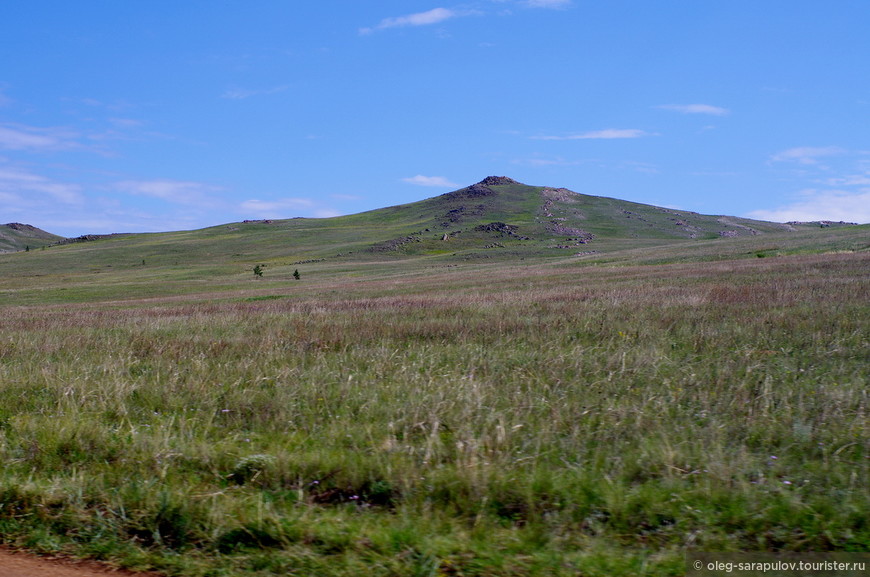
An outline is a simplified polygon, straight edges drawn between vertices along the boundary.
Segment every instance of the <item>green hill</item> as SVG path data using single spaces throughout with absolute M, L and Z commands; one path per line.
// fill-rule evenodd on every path
M 782 224 L 723 216 L 709 216 L 608 198 L 578 194 L 566 189 L 524 185 L 505 177 L 488 177 L 479 183 L 431 199 L 333 220 L 340 226 L 357 226 L 360 234 L 377 222 L 384 234 L 389 231 L 396 235 L 364 249 L 376 252 L 420 255 L 457 254 L 465 257 L 560 256 L 664 245 L 694 240 L 724 239 L 792 232 L 802 229 L 820 228 L 819 223 L 802 225 Z
M 421 201 L 335 218 L 244 221 L 191 231 L 80 237 L 40 251 L 0 257 L 0 273 L 8 290 L 25 291 L 39 276 L 41 289 L 55 291 L 57 302 L 69 301 L 80 287 L 112 298 L 228 289 L 241 279 L 248 279 L 255 264 L 263 266 L 265 282 L 291 279 L 295 269 L 316 270 L 319 276 L 340 275 L 406 274 L 421 267 L 494 264 L 540 260 L 583 259 L 595 262 L 665 262 L 845 250 L 867 250 L 868 227 L 829 223 L 782 224 L 724 216 L 713 216 L 576 193 L 566 189 L 526 185 L 505 177 L 487 177 L 479 183 Z

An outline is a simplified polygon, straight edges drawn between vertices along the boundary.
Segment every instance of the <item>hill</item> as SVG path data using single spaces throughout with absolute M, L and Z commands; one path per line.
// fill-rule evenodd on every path
M 341 217 L 245 221 L 189 231 L 78 237 L 40 251 L 0 258 L 0 276 L 7 276 L 7 288 L 27 289 L 38 276 L 44 289 L 54 291 L 58 303 L 75 299 L 76 287 L 88 287 L 88 293 L 122 296 L 200 291 L 205 282 L 211 291 L 227 289 L 252 276 L 251 269 L 259 263 L 266 271 L 265 279 L 289 280 L 296 269 L 317 270 L 317 275 L 406 274 L 422 267 L 532 262 L 569 259 L 597 262 L 663 262 L 768 256 L 795 253 L 867 250 L 870 227 L 830 223 L 776 223 L 725 216 L 706 215 L 572 192 L 568 189 L 525 185 L 509 178 L 492 176 L 472 185 L 425 200 Z
M 28 250 L 30 248 L 38 248 L 60 241 L 64 238 L 47 232 L 29 224 L 13 223 L 0 225 L 0 253 L 5 252 L 12 252 Z
M 819 223 L 783 224 L 725 216 L 709 216 L 604 197 L 579 194 L 567 189 L 526 185 L 505 177 L 490 176 L 476 184 L 423 201 L 337 219 L 335 223 L 369 225 L 376 221 L 384 232 L 391 230 L 401 234 L 367 247 L 367 251 L 418 255 L 459 254 L 466 258 L 492 258 L 500 256 L 565 256 L 580 253 L 584 255 L 624 249 L 664 245 L 693 240 L 726 239 L 822 228 Z

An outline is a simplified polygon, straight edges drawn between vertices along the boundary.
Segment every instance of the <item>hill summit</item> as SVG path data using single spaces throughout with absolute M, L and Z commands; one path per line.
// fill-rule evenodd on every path
M 565 256 L 594 254 L 629 248 L 659 246 L 694 240 L 711 240 L 793 232 L 796 226 L 724 216 L 713 216 L 579 193 L 563 188 L 527 185 L 507 176 L 488 176 L 477 183 L 421 201 L 323 221 L 324 225 L 354 224 L 359 242 L 376 233 L 381 239 L 367 244 L 362 253 L 401 256 L 424 256 L 496 259 L 526 258 L 540 256 Z
M 503 185 L 522 184 L 508 177 L 504 176 L 488 176 L 476 184 L 479 184 L 485 186 L 498 186 Z

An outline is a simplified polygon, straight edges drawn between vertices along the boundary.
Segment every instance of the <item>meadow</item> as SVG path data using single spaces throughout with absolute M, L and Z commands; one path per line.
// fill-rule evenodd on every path
M 354 275 L 307 266 L 300 281 L 242 275 L 210 292 L 205 288 L 106 297 L 93 285 L 70 289 L 79 297 L 62 302 L 56 287 L 5 300 L 0 313 L 0 542 L 41 552 L 62 552 L 177 576 L 294 575 L 343 576 L 591 576 L 684 574 L 686 551 L 868 551 L 870 547 L 870 439 L 867 416 L 870 351 L 870 253 L 866 251 L 648 265 L 559 262 L 419 267 L 410 273 L 359 265 Z

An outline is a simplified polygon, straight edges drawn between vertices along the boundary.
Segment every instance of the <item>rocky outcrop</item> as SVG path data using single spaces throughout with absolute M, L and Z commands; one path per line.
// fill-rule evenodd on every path
M 440 226 L 447 228 L 468 218 L 482 215 L 486 210 L 486 206 L 482 204 L 474 206 L 461 205 L 448 211 L 443 217 L 445 220 L 440 223 Z M 449 193 L 453 195 L 457 193 Z
M 517 231 L 519 227 L 501 222 L 493 222 L 476 226 L 473 230 L 479 232 L 484 232 L 492 234 L 496 234 L 500 237 L 511 237 L 518 240 L 531 240 L 530 237 L 518 234 Z
M 36 227 L 28 224 L 16 223 L 8 223 L 3 225 L 13 230 L 20 231 L 34 232 L 41 230 Z
M 552 204 L 552 201 L 556 201 L 562 203 L 574 203 L 578 202 L 580 195 L 566 188 L 554 188 L 546 187 L 542 190 L 542 194 L 545 199 Z
M 463 197 L 468 198 L 478 198 L 495 195 L 497 192 L 487 186 L 480 183 L 477 183 L 466 188 L 463 193 Z
M 488 187 L 489 186 L 498 186 L 516 184 L 521 184 L 516 181 L 508 177 L 504 176 L 488 176 L 478 183 L 476 184 Z
M 488 176 L 479 182 L 461 189 L 441 195 L 441 198 L 450 199 L 473 199 L 496 195 L 498 192 L 489 187 L 516 184 L 521 184 L 516 181 L 506 176 Z
M 111 234 L 87 234 L 72 238 L 65 238 L 53 244 L 57 245 L 61 245 L 95 241 L 120 236 L 125 236 L 125 233 L 113 233 Z
M 410 243 L 421 242 L 420 236 L 423 232 L 415 232 L 406 236 L 393 239 L 382 242 L 369 247 L 368 251 L 378 253 L 395 251 Z
M 473 230 L 483 232 L 492 232 L 506 234 L 513 234 L 518 228 L 517 226 L 508 224 L 501 222 L 492 222 L 490 223 L 476 226 Z

